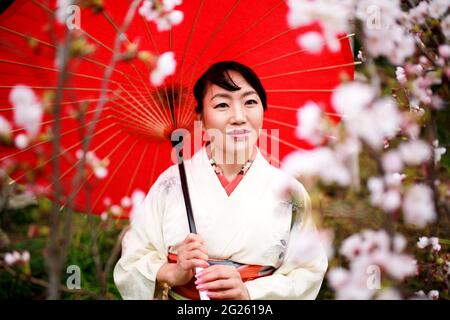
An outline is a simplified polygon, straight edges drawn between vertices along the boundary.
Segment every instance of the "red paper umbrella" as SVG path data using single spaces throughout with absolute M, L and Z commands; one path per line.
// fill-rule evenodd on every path
M 252 67 L 261 79 L 268 96 L 268 108 L 264 120 L 264 131 L 260 137 L 260 149 L 274 165 L 278 165 L 285 155 L 296 149 L 312 147 L 295 137 L 297 108 L 312 99 L 331 114 L 330 96 L 333 89 L 345 78 L 353 78 L 354 64 L 348 37 L 342 36 L 340 52 L 323 51 L 320 55 L 310 54 L 298 48 L 296 40 L 299 34 L 309 31 L 321 31 L 317 25 L 299 29 L 289 29 L 286 18 L 288 10 L 285 1 L 235 0 L 186 0 L 176 8 L 184 13 L 184 20 L 169 31 L 159 32 L 154 24 L 137 13 L 123 36 L 120 48 L 132 55 L 133 45 L 158 55 L 168 51 L 174 52 L 177 68 L 174 75 L 166 79 L 163 85 L 156 87 L 148 81 L 152 66 L 137 58 L 119 60 L 112 71 L 106 93 L 107 102 L 99 118 L 95 117 L 95 109 L 100 98 L 103 77 L 112 58 L 117 32 L 121 27 L 131 1 L 104 1 L 103 7 L 81 7 L 81 29 L 73 32 L 74 41 L 70 44 L 70 51 L 75 57 L 69 61 L 67 76 L 62 86 L 61 115 L 61 151 L 53 157 L 50 129 L 55 120 L 52 115 L 60 79 L 60 62 L 56 48 L 64 40 L 65 26 L 56 23 L 54 1 L 34 1 L 16 1 L 0 15 L 0 115 L 13 124 L 11 140 L 25 130 L 13 122 L 13 111 L 9 95 L 14 85 L 21 84 L 31 87 L 47 109 L 42 120 L 41 135 L 23 149 L 17 149 L 14 144 L 3 142 L 0 159 L 12 178 L 52 194 L 51 168 L 56 162 L 60 168 L 60 181 L 66 202 L 73 198 L 75 209 L 100 213 L 116 204 L 128 205 L 121 200 L 137 189 L 146 192 L 161 172 L 172 164 L 170 136 L 174 129 L 184 128 L 192 132 L 195 116 L 192 89 L 197 78 L 215 61 L 234 60 Z M 86 124 L 95 123 L 95 129 L 90 136 L 89 148 L 108 170 L 108 175 L 101 179 L 89 167 L 86 173 L 85 182 L 74 186 L 73 181 L 82 148 L 82 138 L 86 136 Z M 200 145 L 191 147 L 194 152 Z

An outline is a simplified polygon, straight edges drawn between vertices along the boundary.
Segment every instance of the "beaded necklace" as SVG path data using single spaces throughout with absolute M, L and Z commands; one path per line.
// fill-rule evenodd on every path
M 214 170 L 217 175 L 223 176 L 223 171 L 217 164 L 214 158 L 212 156 L 210 159 L 210 163 Z M 244 165 L 243 165 L 238 173 L 239 175 L 243 175 L 248 171 L 252 164 L 254 160 L 250 159 L 249 160 L 248 159 Z

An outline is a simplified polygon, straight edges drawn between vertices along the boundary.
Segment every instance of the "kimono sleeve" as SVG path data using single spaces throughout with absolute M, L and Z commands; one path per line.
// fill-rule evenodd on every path
M 294 221 L 292 226 L 286 251 L 283 261 L 279 268 L 270 276 L 262 277 L 245 283 L 251 300 L 262 299 L 281 299 L 285 300 L 298 299 L 315 299 L 320 289 L 328 264 L 327 256 L 320 242 L 318 233 L 312 218 L 310 199 L 304 187 L 298 181 L 297 188 L 299 197 L 303 202 L 294 217 Z
M 167 262 L 167 252 L 163 241 L 162 226 L 165 199 L 165 195 L 160 188 L 159 178 L 152 187 L 143 201 L 140 205 L 133 209 L 130 228 L 126 233 L 122 241 L 122 254 L 114 269 L 114 281 L 123 299 L 153 299 L 158 297 L 162 291 L 156 284 L 156 276 L 160 267 Z

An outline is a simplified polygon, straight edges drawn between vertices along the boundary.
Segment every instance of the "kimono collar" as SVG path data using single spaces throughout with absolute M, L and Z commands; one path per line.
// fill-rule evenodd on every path
M 242 166 L 239 172 L 238 171 L 238 175 L 245 175 L 246 173 L 250 168 L 256 157 L 258 152 L 257 149 L 256 145 L 255 145 L 252 152 L 251 156 Z M 209 161 L 214 170 L 217 175 L 222 176 L 223 176 L 223 171 L 222 169 L 217 163 L 213 156 L 209 154 L 208 150 L 207 155 L 209 159 Z M 206 151 L 207 147 L 210 143 L 208 142 L 205 146 Z

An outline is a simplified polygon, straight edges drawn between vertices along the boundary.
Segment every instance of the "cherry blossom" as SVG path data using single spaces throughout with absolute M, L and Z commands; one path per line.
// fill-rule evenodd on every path
M 442 155 L 444 155 L 446 152 L 446 148 L 442 147 L 439 147 L 439 142 L 438 140 L 434 140 L 432 144 L 434 148 L 434 160 L 436 165 L 441 159 Z
M 20 133 L 22 134 L 18 134 L 14 139 L 14 142 L 17 148 L 20 149 L 25 149 L 29 144 L 29 139 L 27 136 L 27 135 Z
M 424 23 L 428 14 L 428 3 L 425 1 L 421 1 L 417 6 L 409 10 L 408 15 L 408 19 L 405 20 L 410 21 L 411 21 L 415 23 L 422 24 Z
M 433 300 L 437 300 L 439 297 L 439 291 L 435 290 L 432 290 L 428 292 L 428 297 Z
M 396 70 L 396 77 L 400 84 L 405 85 L 407 81 L 405 70 L 403 67 L 397 67 Z
M 448 1 L 446 0 L 432 0 L 429 4 L 428 9 L 430 16 L 437 19 L 441 17 L 442 15 L 446 13 L 450 6 Z
M 298 37 L 297 42 L 298 40 L 298 45 L 303 48 L 310 53 L 314 54 L 318 54 L 322 52 L 324 45 L 324 39 L 322 35 L 320 33 L 316 32 L 308 32 L 303 35 Z
M 390 150 L 382 155 L 382 162 L 383 168 L 386 172 L 393 173 L 400 172 L 403 168 L 403 162 L 401 156 L 401 154 L 396 150 Z
M 362 232 L 352 235 L 343 241 L 340 251 L 340 254 L 346 257 L 349 261 L 349 271 L 340 267 L 331 269 L 328 276 L 329 283 L 336 291 L 336 297 L 339 299 L 369 299 L 376 296 L 381 280 L 376 277 L 388 276 L 394 279 L 401 281 L 405 278 L 416 274 L 417 270 L 416 261 L 410 256 L 403 252 L 406 242 L 402 235 L 396 234 L 392 240 L 384 230 L 375 231 L 373 230 L 363 230 Z M 371 283 L 371 280 L 378 280 L 379 283 Z M 395 249 L 391 250 L 391 243 Z
M 448 39 L 450 38 L 450 15 L 447 15 L 441 22 L 441 28 L 445 37 Z
M 323 112 L 317 104 L 313 102 L 309 102 L 302 107 L 301 107 L 297 113 L 297 119 L 299 124 L 296 130 L 296 133 L 298 138 L 306 140 L 312 144 L 317 145 L 321 144 L 324 139 L 324 133 L 325 129 L 323 123 Z
M 17 264 L 17 263 L 21 263 L 25 264 L 29 263 L 30 259 L 30 255 L 29 251 L 26 251 L 22 252 L 22 254 L 17 251 L 14 250 L 13 252 L 7 252 L 4 257 L 4 260 L 6 264 L 11 266 Z
M 33 90 L 29 86 L 23 85 L 14 86 L 9 95 L 9 102 L 13 105 L 14 109 L 14 113 L 13 117 L 15 124 L 19 126 L 23 126 L 30 138 L 35 137 L 39 132 L 42 118 L 43 114 L 43 110 L 42 106 Z
M 56 13 L 55 11 L 56 18 L 59 23 L 63 25 L 65 24 L 68 16 L 67 9 L 72 3 L 74 1 L 70 0 L 56 0 Z
M 429 145 L 422 140 L 414 140 L 400 144 L 399 151 L 401 155 L 403 160 L 406 164 L 413 165 L 418 165 L 429 160 L 431 156 L 431 149 Z
M 324 40 L 328 48 L 332 51 L 336 51 L 340 49 L 340 44 L 337 39 L 340 33 L 348 31 L 349 27 L 348 23 L 351 16 L 351 5 L 352 1 L 323 0 L 319 1 L 297 0 L 288 0 L 287 3 L 289 10 L 287 18 L 289 26 L 295 28 L 309 25 L 317 21 L 321 26 Z M 314 41 L 317 43 L 317 36 Z M 301 39 L 297 42 L 302 43 Z
M 351 181 L 351 176 L 348 170 L 342 161 L 330 148 L 317 148 L 317 149 L 305 152 L 294 152 L 286 156 L 282 164 L 282 168 L 296 177 L 305 177 L 318 176 L 326 184 L 338 183 L 338 185 L 345 186 L 349 185 Z
M 180 0 L 144 0 L 141 6 L 138 11 L 147 21 L 152 21 L 156 23 L 159 32 L 170 30 L 172 27 L 181 23 L 184 17 L 183 11 L 178 10 L 174 10 L 175 6 L 179 5 L 183 2 Z
M 417 184 L 413 186 L 406 192 L 403 204 L 403 214 L 405 222 L 409 224 L 413 225 L 419 228 L 424 228 L 428 224 L 434 222 L 437 218 L 433 201 L 433 195 L 432 191 L 428 186 L 421 184 Z
M 93 171 L 95 176 L 99 179 L 104 179 L 108 174 L 107 165 L 108 167 L 109 161 L 106 159 L 100 160 L 95 154 L 94 152 L 90 151 L 89 150 L 86 154 L 86 163 Z M 81 159 L 83 155 L 83 151 L 80 149 L 76 151 L 76 155 L 77 159 Z
M 152 71 L 150 76 L 150 80 L 153 85 L 158 86 L 163 84 L 165 78 L 169 76 L 174 74 L 176 66 L 176 61 L 174 57 L 174 52 L 165 52 L 158 58 L 156 68 Z

